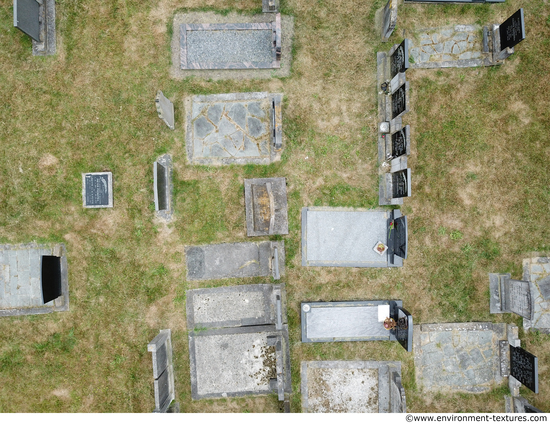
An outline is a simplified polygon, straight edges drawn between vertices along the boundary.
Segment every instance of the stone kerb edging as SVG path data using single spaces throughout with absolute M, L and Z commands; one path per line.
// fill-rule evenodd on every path
M 147 347 L 148 351 L 152 353 L 155 400 L 155 411 L 160 413 L 167 412 L 171 403 L 175 398 L 174 372 L 172 358 L 171 329 L 160 330 L 158 335 L 149 343 Z

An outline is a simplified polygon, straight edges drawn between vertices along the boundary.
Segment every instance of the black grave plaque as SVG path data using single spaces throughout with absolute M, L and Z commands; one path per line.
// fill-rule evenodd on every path
M 36 0 L 14 0 L 13 10 L 14 16 L 14 26 L 29 36 L 37 42 L 40 42 L 40 6 Z
M 538 394 L 538 358 L 520 347 L 515 347 L 510 344 L 510 374 L 529 389 Z
M 410 126 L 408 125 L 391 135 L 391 157 L 394 158 L 407 154 L 407 141 L 409 137 Z
M 396 328 L 392 331 L 398 341 L 403 347 L 403 348 L 409 352 L 412 351 L 413 333 L 413 322 L 412 315 L 410 314 L 403 308 L 397 306 L 392 310 L 392 314 L 391 318 L 395 320 L 397 324 Z
M 405 112 L 407 108 L 406 101 L 406 82 L 393 93 L 391 97 L 392 113 L 392 119 L 396 118 L 396 117 Z
M 45 304 L 57 298 L 62 295 L 61 284 L 61 258 L 56 256 L 47 256 L 42 256 L 41 280 L 43 303 Z
M 167 196 L 168 189 L 167 180 L 168 182 L 167 175 L 167 170 L 164 166 L 157 162 L 157 186 L 158 206 L 159 210 L 168 210 L 168 194 Z
M 513 47 L 524 39 L 525 39 L 525 33 L 524 14 L 522 8 L 521 8 L 516 12 L 503 23 L 499 26 L 500 44 L 500 49 L 503 50 L 508 47 Z
M 399 73 L 405 72 L 409 67 L 409 39 L 405 39 L 397 48 L 390 58 L 391 79 Z
M 408 258 L 407 257 L 407 220 L 405 216 L 403 216 L 393 220 L 393 228 L 391 232 L 390 236 L 393 235 L 392 240 L 392 253 L 404 259 Z
M 85 196 L 86 206 L 109 206 L 109 173 L 104 173 L 100 174 L 85 174 Z
M 410 169 L 405 169 L 392 173 L 392 198 L 401 198 L 410 196 L 409 189 L 410 191 Z

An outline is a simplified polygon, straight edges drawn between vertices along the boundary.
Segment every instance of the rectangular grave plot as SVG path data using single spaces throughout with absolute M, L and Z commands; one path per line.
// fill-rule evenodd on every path
M 402 43 L 401 43 L 390 57 L 390 79 L 393 79 L 398 73 L 402 73 L 406 71 L 409 67 L 409 39 L 404 39 Z
M 399 116 L 407 112 L 408 111 L 407 102 L 407 96 L 408 82 L 400 86 L 391 96 L 391 102 L 392 120 Z
M 511 16 L 503 23 L 499 27 L 500 45 L 500 49 L 502 50 L 513 47 L 524 39 L 525 39 L 525 26 L 523 8 L 521 8 Z
M 515 347 L 510 344 L 510 374 L 520 382 L 534 392 L 538 394 L 538 358 L 520 347 Z
M 411 169 L 405 169 L 403 170 L 392 173 L 392 198 L 398 198 L 409 197 L 411 190 Z
M 403 347 L 403 348 L 409 352 L 412 351 L 413 333 L 413 320 L 412 316 L 408 311 L 401 307 L 397 306 L 392 310 L 392 318 L 396 321 L 397 325 L 396 329 L 391 331 L 397 340 Z
M 37 42 L 40 42 L 40 4 L 35 0 L 14 0 L 14 26 Z
M 100 172 L 98 173 L 92 173 L 82 174 L 83 182 L 83 206 L 86 208 L 104 208 L 113 206 L 112 179 L 112 172 Z
M 155 161 L 155 173 L 157 201 L 157 210 L 169 210 L 169 204 L 168 199 L 169 195 L 168 193 L 169 189 L 168 184 L 168 171 L 166 167 Z
M 266 178 L 264 179 L 255 179 L 245 180 L 245 202 L 246 216 L 247 236 L 257 236 L 277 234 L 288 234 L 288 222 L 286 178 Z
M 410 155 L 410 126 L 408 125 L 391 135 L 391 158 L 395 158 L 404 155 Z
M 61 273 L 61 258 L 56 256 L 42 256 L 41 280 L 42 294 L 44 304 L 56 299 L 62 294 Z
M 275 22 L 268 23 L 218 24 L 181 24 L 180 29 L 180 63 L 181 69 L 249 69 L 279 68 L 280 64 L 275 47 L 277 40 L 277 26 Z

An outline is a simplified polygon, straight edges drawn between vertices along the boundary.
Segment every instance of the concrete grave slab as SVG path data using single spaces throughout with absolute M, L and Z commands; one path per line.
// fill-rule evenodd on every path
M 190 164 L 207 165 L 249 164 L 268 164 L 274 161 L 280 160 L 283 146 L 282 139 L 282 94 L 260 92 L 258 93 L 237 93 L 201 96 L 196 96 L 186 99 L 185 106 L 187 116 L 186 143 L 187 156 Z
M 176 13 L 173 23 L 174 32 L 171 45 L 172 49 L 172 63 L 171 76 L 180 79 L 193 75 L 210 79 L 230 79 L 282 77 L 290 75 L 291 47 L 293 32 L 293 18 L 279 14 L 265 13 L 260 15 L 246 16 L 235 13 L 231 13 L 225 16 L 211 12 Z
M 395 383 L 395 375 L 399 376 L 401 372 L 401 362 L 377 361 L 303 361 L 301 368 L 302 411 L 312 413 L 372 413 L 405 412 L 406 408 L 404 404 L 404 391 L 398 390 L 392 390 Z
M 274 242 L 265 241 L 256 243 L 249 242 L 241 243 L 231 243 L 197 246 L 186 246 L 185 249 L 188 280 L 206 280 L 226 278 L 260 277 L 284 275 L 284 241 Z M 273 260 L 277 255 L 277 261 Z
M 402 266 L 402 259 L 406 257 L 406 246 L 407 240 L 406 219 L 403 227 L 399 233 L 397 229 L 390 231 L 390 223 L 395 221 L 402 216 L 398 210 L 391 211 L 383 210 L 353 210 L 341 208 L 311 207 L 302 208 L 302 266 L 377 267 Z M 398 233 L 405 252 L 397 256 L 394 245 Z M 388 250 L 382 254 L 377 253 L 374 249 L 378 242 L 388 246 Z
M 550 334 L 550 257 L 533 256 L 534 257 L 523 260 L 523 273 L 522 280 L 529 282 L 533 312 L 533 316 L 531 320 L 523 318 L 523 326 L 525 330 L 536 331 L 546 334 Z
M 6 316 L 40 314 L 69 310 L 68 277 L 66 250 L 64 244 L 48 245 L 40 245 L 32 243 L 17 245 L 0 245 L 0 316 Z
M 262 236 L 280 234 L 288 234 L 288 215 L 286 182 L 286 178 L 266 178 L 264 179 L 248 179 L 244 181 L 245 191 L 246 224 L 247 228 L 247 236 Z

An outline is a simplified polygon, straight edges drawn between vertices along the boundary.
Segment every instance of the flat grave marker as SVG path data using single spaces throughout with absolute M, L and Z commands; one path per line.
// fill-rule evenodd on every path
M 154 163 L 153 169 L 154 179 L 154 194 L 155 210 L 158 216 L 168 221 L 172 218 L 172 193 L 173 189 L 172 184 L 172 159 L 171 155 L 167 154 L 158 158 Z
M 529 320 L 533 319 L 533 310 L 530 285 L 529 281 L 512 280 L 510 274 L 498 274 L 490 273 L 489 275 L 491 296 L 490 301 L 490 313 L 515 313 Z
M 392 189 L 392 198 L 398 198 L 409 197 L 411 192 L 411 169 L 404 169 L 399 171 L 391 173 Z
M 408 112 L 407 92 L 408 90 L 408 81 L 399 87 L 391 96 L 391 119 L 394 119 Z
M 82 174 L 83 190 L 82 189 L 83 201 L 83 207 L 88 208 L 108 208 L 113 207 L 113 187 L 112 172 L 96 172 L 94 173 L 90 173 Z
M 174 372 L 172 358 L 171 329 L 160 330 L 160 333 L 147 345 L 148 351 L 152 353 L 155 402 L 156 409 L 153 411 L 162 413 L 167 411 L 171 403 L 175 398 Z

